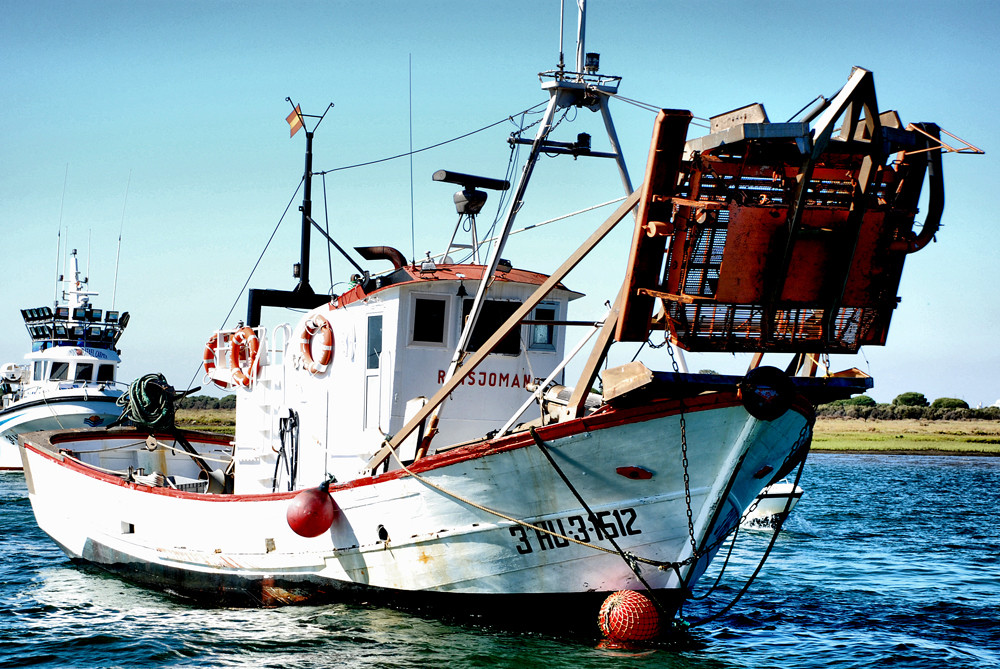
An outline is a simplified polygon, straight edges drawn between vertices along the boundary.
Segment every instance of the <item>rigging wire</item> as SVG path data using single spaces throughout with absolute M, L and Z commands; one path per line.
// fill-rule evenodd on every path
M 490 252 L 492 242 L 496 240 L 494 233 L 503 216 L 505 206 L 511 195 L 510 191 L 505 191 L 498 205 L 497 214 L 492 224 L 485 234 L 484 241 L 479 244 L 486 247 L 480 252 L 487 256 Z M 511 141 L 511 153 L 508 164 L 508 169 L 504 179 L 514 182 L 519 162 L 520 146 L 519 142 Z M 541 122 L 541 118 L 528 125 L 524 125 L 525 116 L 542 105 L 537 105 L 520 113 L 521 120 L 517 131 L 511 134 L 512 138 L 521 136 L 528 130 Z M 559 119 L 545 132 L 545 137 L 552 133 L 566 118 L 571 109 L 567 108 Z M 540 110 L 534 113 L 541 114 Z M 513 122 L 513 116 L 510 121 Z
M 324 214 L 326 232 L 326 236 L 330 239 L 330 221 L 328 209 L 328 203 L 326 179 L 324 173 L 322 176 Z M 334 281 L 332 269 L 332 256 L 331 245 L 327 243 L 326 247 L 328 256 L 328 268 L 330 284 L 330 289 L 327 294 L 332 295 Z
M 61 199 L 59 219 L 57 230 L 57 258 L 56 267 L 54 305 L 58 304 L 60 291 L 60 282 L 62 278 L 60 271 L 60 266 L 61 260 L 60 255 L 62 251 L 60 247 L 62 241 L 61 237 L 63 218 L 65 198 L 68 182 L 68 162 L 65 167 L 64 178 L 64 185 Z
M 662 107 L 648 103 L 626 97 L 616 93 L 610 93 L 602 91 L 594 91 L 619 100 L 623 102 L 651 112 L 658 113 Z M 698 121 L 700 122 L 691 124 L 702 127 L 710 127 L 710 119 L 692 115 L 692 121 Z
M 266 252 L 274 238 L 282 222 L 294 203 L 298 194 L 302 187 L 305 181 L 305 176 L 303 176 L 280 217 L 258 258 L 237 295 L 229 311 L 218 328 L 223 329 L 235 310 L 243 294 L 260 264 Z M 187 386 L 188 389 L 191 389 L 202 367 L 200 362 Z
M 116 260 L 111 307 L 114 310 L 116 299 L 117 285 L 120 261 L 120 255 L 122 240 L 122 236 L 125 219 L 127 200 L 131 182 L 132 170 L 130 170 L 126 187 L 123 204 L 123 208 L 120 226 L 116 256 Z
M 323 174 L 357 168 L 385 162 L 430 150 L 468 137 L 484 131 L 511 120 L 515 115 L 527 113 L 547 103 L 539 103 L 527 109 L 480 128 L 441 142 L 414 150 L 388 157 L 351 165 L 343 166 L 319 172 L 314 172 L 314 174 Z

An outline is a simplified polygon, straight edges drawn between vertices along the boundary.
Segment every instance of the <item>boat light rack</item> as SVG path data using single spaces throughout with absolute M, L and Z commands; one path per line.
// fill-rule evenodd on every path
M 855 353 L 861 345 L 885 344 L 905 256 L 925 246 L 937 232 L 944 199 L 938 126 L 927 123 L 902 127 L 896 112 L 878 113 L 871 72 L 856 67 L 845 89 L 812 115 L 816 123 L 767 123 L 763 111 L 734 115 L 732 124 L 705 137 L 685 141 L 691 112 L 663 109 L 656 121 L 629 262 L 629 284 L 616 332 L 618 341 L 645 341 L 652 329 L 666 329 L 674 344 L 691 351 Z M 925 176 L 929 175 L 929 202 L 923 228 L 915 234 L 914 221 Z M 737 122 L 755 116 L 765 122 Z
M 33 342 L 48 342 L 55 346 L 91 346 L 101 348 L 109 348 L 115 345 L 129 322 L 129 312 L 107 311 L 85 307 L 77 307 L 71 311 L 69 307 L 57 307 L 55 312 L 48 306 L 36 308 L 22 309 L 21 313 L 27 330 Z

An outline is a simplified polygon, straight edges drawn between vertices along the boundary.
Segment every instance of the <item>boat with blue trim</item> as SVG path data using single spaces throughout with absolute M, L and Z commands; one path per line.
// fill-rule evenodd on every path
M 118 369 L 121 359 L 117 344 L 129 321 L 129 313 L 95 308 L 91 300 L 98 293 L 88 290 L 88 278 L 81 275 L 76 249 L 68 258 L 69 272 L 59 279 L 63 285 L 62 298 L 53 306 L 22 309 L 21 314 L 31 342 L 31 350 L 21 363 L 6 363 L 0 370 L 0 470 L 21 470 L 22 466 L 17 440 L 19 434 L 43 430 L 108 426 L 120 416 L 122 410 L 116 403 L 124 391 L 117 381 Z

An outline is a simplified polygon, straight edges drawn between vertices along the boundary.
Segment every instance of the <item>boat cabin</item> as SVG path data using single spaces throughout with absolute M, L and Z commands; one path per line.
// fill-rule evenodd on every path
M 348 481 L 362 471 L 372 453 L 426 403 L 427 397 L 442 385 L 485 266 L 425 263 L 402 266 L 354 285 L 353 289 L 306 313 L 298 323 L 253 331 L 260 341 L 259 362 L 242 385 L 250 390 L 238 400 L 235 458 L 242 473 L 237 479 L 237 493 L 291 489 L 321 482 L 329 476 Z M 560 286 L 466 378 L 442 407 L 430 450 L 482 438 L 510 417 L 529 397 L 529 391 L 554 371 L 563 359 L 568 302 L 582 295 Z M 469 351 L 474 353 L 547 277 L 501 265 L 472 335 Z M 218 333 L 213 380 L 232 383 L 234 357 L 231 351 L 239 331 Z M 400 456 L 404 463 L 413 459 L 426 434 L 418 431 L 401 444 Z M 300 471 L 310 480 L 296 480 Z M 257 469 L 256 475 L 246 475 L 248 469 Z
M 129 321 L 129 312 L 107 311 L 93 308 L 85 302 L 78 306 L 58 306 L 54 309 L 47 306 L 20 310 L 32 343 L 31 352 L 25 355 L 23 364 L 9 363 L 2 367 L 3 408 L 35 392 L 80 388 L 90 385 L 102 387 L 113 385 L 117 379 L 117 369 L 122 359 L 115 347 Z

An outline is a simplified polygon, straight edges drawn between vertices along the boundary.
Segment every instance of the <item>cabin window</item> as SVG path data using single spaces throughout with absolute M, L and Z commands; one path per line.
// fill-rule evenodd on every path
M 74 380 L 78 382 L 90 382 L 93 376 L 93 363 L 77 363 L 75 373 Z
M 382 315 L 368 317 L 368 322 L 367 369 L 379 369 L 379 360 L 382 350 Z
M 485 301 L 468 346 L 468 351 L 476 351 L 488 340 L 521 305 L 520 302 L 487 300 Z M 518 355 L 520 351 L 520 328 L 515 327 L 499 344 L 492 352 L 507 355 Z M 463 304 L 463 327 L 472 308 L 473 300 L 465 300 Z
M 98 366 L 97 382 L 114 382 L 114 373 L 115 369 L 113 364 L 102 364 Z
M 44 371 L 44 362 L 40 361 L 35 361 L 33 367 L 33 374 L 32 379 L 35 381 L 40 381 L 45 378 Z
M 412 339 L 413 343 L 434 344 L 443 344 L 445 340 L 445 318 L 447 302 L 443 299 L 421 298 L 415 298 L 413 312 L 413 334 Z
M 537 350 L 555 350 L 555 326 L 551 324 L 534 323 L 529 326 L 529 348 Z M 558 305 L 554 303 L 542 303 L 533 310 L 530 321 L 555 321 Z
M 68 380 L 69 366 L 70 366 L 68 362 L 52 362 L 49 379 L 55 381 L 64 380 Z

